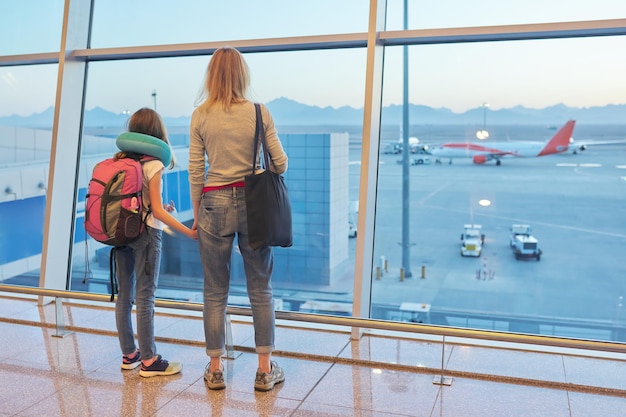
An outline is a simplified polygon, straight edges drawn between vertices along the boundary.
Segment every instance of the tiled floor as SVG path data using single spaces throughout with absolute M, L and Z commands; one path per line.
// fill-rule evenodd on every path
M 136 371 L 122 371 L 119 366 L 121 356 L 114 328 L 113 312 L 110 304 L 96 308 L 72 304 L 63 306 L 67 328 L 73 332 L 62 337 L 53 326 L 55 319 L 54 305 L 38 307 L 35 300 L 12 296 L 0 297 L 0 416 L 339 416 L 601 416 L 626 416 L 626 357 L 596 358 L 572 354 L 540 353 L 517 349 L 501 349 L 383 336 L 367 335 L 356 341 L 351 341 L 348 333 L 295 328 L 292 322 L 278 327 L 276 359 L 286 371 L 286 382 L 268 393 L 258 393 L 252 388 L 257 359 L 253 352 L 252 329 L 248 323 L 237 321 L 232 326 L 236 357 L 226 361 L 227 388 L 222 391 L 208 391 L 203 380 L 203 370 L 207 361 L 202 344 L 202 319 L 192 311 L 179 316 L 171 311 L 160 311 L 156 318 L 157 347 L 164 357 L 184 362 L 182 374 L 169 377 L 141 378 Z M 451 385 L 435 384 L 435 379 L 441 380 L 442 353 L 445 366 L 444 381 L 451 379 Z

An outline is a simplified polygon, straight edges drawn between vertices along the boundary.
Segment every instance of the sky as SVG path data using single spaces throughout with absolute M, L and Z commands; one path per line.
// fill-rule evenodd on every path
M 626 37 L 618 37 L 415 46 L 409 47 L 409 102 L 461 112 L 489 103 L 491 109 L 511 108 L 517 105 L 540 108 L 562 103 L 575 108 L 626 103 L 626 84 L 622 80 L 626 70 L 626 54 L 616 52 L 626 50 Z M 180 0 L 174 8 L 170 0 L 95 0 L 92 47 L 96 48 L 365 32 L 368 24 L 368 2 L 364 0 L 319 0 L 312 2 L 273 0 L 258 2 L 251 0 Z M 308 105 L 363 108 L 364 102 L 366 51 L 348 50 L 246 54 L 252 77 L 251 98 L 264 103 L 283 96 Z M 131 111 L 142 106 L 153 106 L 156 94 L 157 109 L 166 116 L 190 115 L 210 57 L 192 57 L 95 63 L 90 64 L 86 99 L 87 108 L 98 106 L 114 112 Z M 418 29 L 624 18 L 626 14 L 626 2 L 622 0 L 550 0 L 474 0 L 440 0 L 436 1 L 408 0 L 409 29 Z M 15 39 L 0 44 L 0 56 L 54 51 L 59 49 L 64 2 L 60 0 L 20 0 L 0 12 L 0 39 Z M 57 65 L 0 67 L 0 116 L 15 114 L 26 115 L 42 111 L 54 104 Z M 392 47 L 385 51 L 383 105 L 402 104 L 402 47 Z M 388 0 L 387 30 L 402 29 L 404 0 Z

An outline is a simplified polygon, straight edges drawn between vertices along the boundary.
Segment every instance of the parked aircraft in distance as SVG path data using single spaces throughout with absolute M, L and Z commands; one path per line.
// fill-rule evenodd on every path
M 413 147 L 417 146 L 420 142 L 418 138 L 416 137 L 409 137 L 408 139 L 408 143 L 409 147 Z M 398 145 L 403 145 L 404 141 L 405 140 L 401 137 L 400 137 L 397 142 Z
M 403 139 L 401 136 L 396 143 L 387 143 L 382 149 L 383 154 L 401 154 L 403 147 Z M 408 144 L 410 153 L 420 153 L 425 149 L 425 145 L 421 145 L 419 139 L 416 137 L 408 137 Z
M 440 158 L 449 158 L 451 164 L 453 158 L 472 158 L 474 164 L 483 164 L 492 160 L 496 160 L 496 165 L 500 165 L 503 158 L 520 157 L 537 157 L 565 152 L 569 149 L 575 124 L 575 120 L 569 120 L 548 142 L 524 142 L 520 141 L 502 142 L 492 142 L 483 144 L 466 142 L 449 143 L 433 147 L 427 151 L 440 160 Z

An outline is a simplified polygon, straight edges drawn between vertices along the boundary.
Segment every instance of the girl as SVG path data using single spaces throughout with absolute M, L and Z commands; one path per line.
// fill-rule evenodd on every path
M 163 204 L 161 195 L 162 191 L 162 176 L 164 165 L 160 160 L 154 159 L 143 162 L 143 184 L 142 195 L 144 211 L 147 215 L 145 227 L 139 239 L 129 245 L 116 250 L 116 261 L 118 280 L 118 295 L 115 307 L 116 323 L 120 345 L 123 355 L 121 369 L 134 369 L 140 365 L 140 375 L 144 377 L 175 374 L 181 371 L 183 365 L 178 362 L 169 362 L 156 353 L 154 337 L 154 311 L 155 297 L 161 258 L 162 232 L 166 225 L 192 239 L 197 239 L 197 231 L 186 227 L 170 214 L 174 209 L 173 204 Z M 145 134 L 159 139 L 169 144 L 165 127 L 161 118 L 153 109 L 143 108 L 133 114 L 128 121 L 128 131 Z M 139 349 L 136 348 L 131 315 L 133 304 L 136 304 L 137 333 Z M 114 157 L 121 158 L 127 156 L 126 152 L 118 152 Z M 174 163 L 173 158 L 168 168 L 173 169 Z M 152 211 L 147 213 L 148 207 Z

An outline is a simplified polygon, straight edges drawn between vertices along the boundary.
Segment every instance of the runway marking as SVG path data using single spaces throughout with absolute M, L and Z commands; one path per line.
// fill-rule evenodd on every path
M 449 183 L 444 183 L 446 184 L 443 184 L 438 188 L 427 195 L 418 201 L 420 204 L 424 204 L 425 201 L 429 200 L 429 199 L 437 194 L 444 189 L 448 187 Z
M 475 216 L 486 218 L 491 218 L 510 221 L 512 223 L 529 224 L 538 225 L 560 229 L 569 230 L 588 233 L 598 235 L 626 239 L 626 234 L 616 233 L 583 228 L 574 226 L 563 225 L 554 223 L 542 222 L 526 219 L 515 218 L 506 216 L 490 215 L 474 213 Z M 424 207 L 445 211 L 459 213 L 466 213 L 466 210 L 455 209 L 447 206 L 441 206 L 427 205 Z M 434 192 L 440 191 L 438 190 Z
M 555 166 L 562 167 L 574 167 L 589 168 L 602 167 L 602 164 L 592 163 L 583 163 L 579 164 L 575 163 L 559 163 Z M 623 167 L 626 168 L 626 166 Z
M 539 222 L 533 222 L 536 224 L 543 225 L 549 227 L 553 227 L 561 229 L 576 231 L 605 236 L 621 238 L 626 238 L 626 235 L 624 234 L 609 232 L 600 231 L 596 230 L 588 229 L 572 226 L 561 225 L 553 223 Z M 529 221 L 525 223 L 533 223 Z
M 616 168 L 619 169 L 626 169 L 626 165 L 616 165 Z

